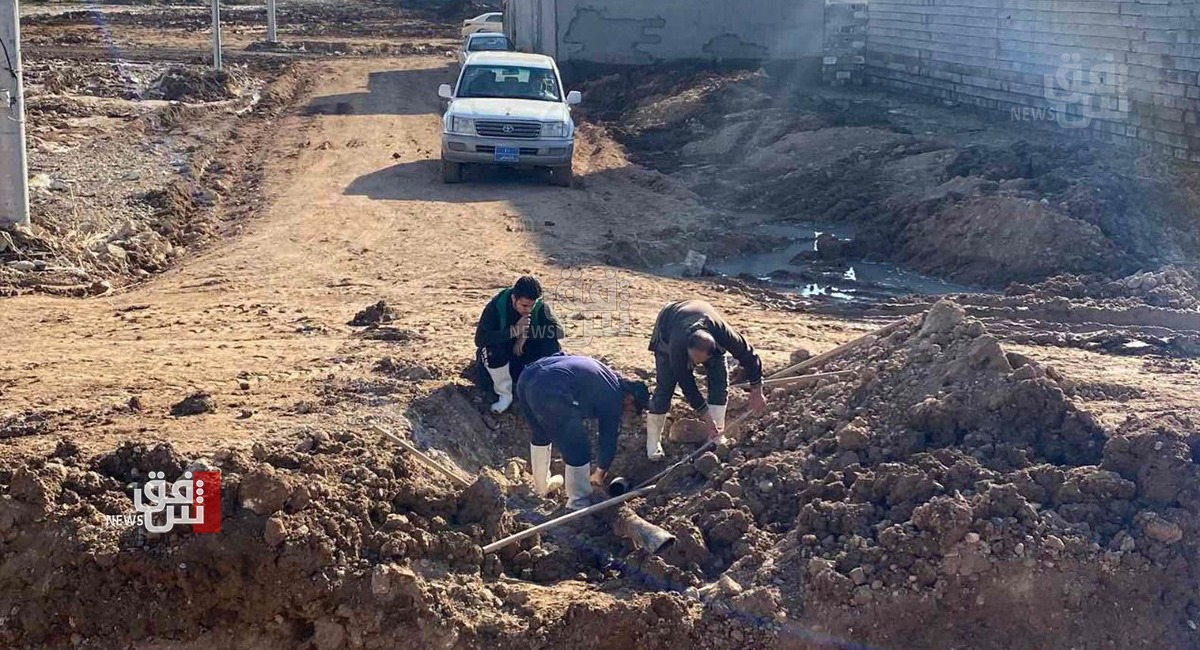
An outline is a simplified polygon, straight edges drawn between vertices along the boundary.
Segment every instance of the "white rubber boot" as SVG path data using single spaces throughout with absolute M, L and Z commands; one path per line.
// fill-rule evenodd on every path
M 592 489 L 589 477 L 591 472 L 590 463 L 578 467 L 567 465 L 565 469 L 565 488 L 568 499 L 565 507 L 569 510 L 579 510 L 590 506 Z
M 648 413 L 646 417 L 646 448 L 647 456 L 650 460 L 657 461 L 661 460 L 666 457 L 661 444 L 662 434 L 666 424 L 667 414 L 658 414 Z
M 546 445 L 542 446 L 530 444 L 531 471 L 536 494 L 544 498 L 563 485 L 563 477 L 559 475 L 550 476 L 550 468 L 552 445 Z
M 512 378 L 509 372 L 509 365 L 507 364 L 499 368 L 488 368 L 488 372 L 493 382 L 494 390 L 500 398 L 491 406 L 491 410 L 496 413 L 502 413 L 510 407 L 513 401 L 513 383 Z
M 708 404 L 707 409 L 713 420 L 717 425 L 723 433 L 725 424 L 727 405 L 718 405 Z M 719 445 L 724 444 L 726 440 L 723 434 L 715 443 Z

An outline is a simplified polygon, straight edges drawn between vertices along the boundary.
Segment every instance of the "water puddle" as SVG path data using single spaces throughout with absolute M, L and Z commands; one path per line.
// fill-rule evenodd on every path
M 860 261 L 854 251 L 853 233 L 849 229 L 821 227 L 802 224 L 765 224 L 752 228 L 751 233 L 791 241 L 788 246 L 770 252 L 732 256 L 717 260 L 709 259 L 705 266 L 706 272 L 726 277 L 738 277 L 765 282 L 780 290 L 793 291 L 805 296 L 822 296 L 843 300 L 874 300 L 912 294 L 935 295 L 983 291 L 978 288 L 949 282 L 907 271 L 890 264 Z M 673 276 L 682 276 L 685 266 L 681 263 L 669 265 L 660 271 Z M 845 246 L 847 255 L 830 254 L 830 250 Z M 826 250 L 819 250 L 818 237 Z M 837 241 L 831 241 L 828 235 L 833 235 Z

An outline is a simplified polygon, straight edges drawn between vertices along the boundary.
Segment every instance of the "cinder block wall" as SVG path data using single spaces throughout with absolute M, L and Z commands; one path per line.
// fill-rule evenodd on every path
M 871 0 L 867 34 L 865 73 L 869 81 L 901 90 L 1002 111 L 1010 120 L 1042 122 L 1120 143 L 1130 143 L 1162 151 L 1176 157 L 1200 161 L 1200 82 L 1200 0 Z
M 863 83 L 869 5 L 865 2 L 852 0 L 827 0 L 825 7 L 825 18 L 824 53 L 822 61 L 822 80 L 833 85 L 856 84 Z

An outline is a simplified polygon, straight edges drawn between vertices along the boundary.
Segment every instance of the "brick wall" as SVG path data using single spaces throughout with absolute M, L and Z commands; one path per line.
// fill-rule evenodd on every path
M 1041 122 L 1119 143 L 1129 143 L 1200 162 L 1200 82 L 1200 0 L 873 0 L 870 7 L 865 58 L 867 80 L 901 90 L 1001 111 L 1011 120 Z
M 865 62 L 866 40 L 868 21 L 868 6 L 865 2 L 850 0 L 828 0 L 825 4 L 825 19 L 824 52 L 822 62 L 822 80 L 835 85 L 863 83 Z

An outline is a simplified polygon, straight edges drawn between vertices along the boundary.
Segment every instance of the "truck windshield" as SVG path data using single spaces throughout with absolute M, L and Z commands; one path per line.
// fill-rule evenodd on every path
M 456 98 L 506 98 L 561 102 L 560 88 L 554 70 L 540 68 L 477 65 L 470 65 L 465 68 L 460 81 Z

